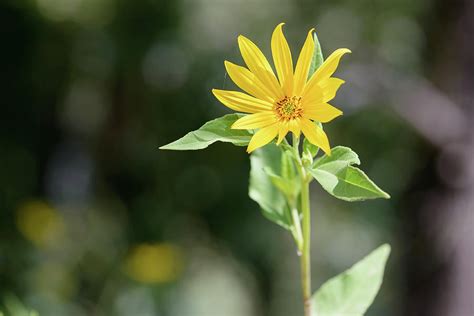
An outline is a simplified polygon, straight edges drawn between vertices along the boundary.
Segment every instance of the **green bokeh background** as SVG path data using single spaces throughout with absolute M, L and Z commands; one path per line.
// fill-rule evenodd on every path
M 147 0 L 5 0 L 0 3 L 0 119 L 0 293 L 8 305 L 10 294 L 45 316 L 83 315 L 172 316 L 285 316 L 302 314 L 298 260 L 290 234 L 266 220 L 247 195 L 249 159 L 243 148 L 218 143 L 203 151 L 167 152 L 157 149 L 214 118 L 231 112 L 212 97 L 211 88 L 234 88 L 224 71 L 224 59 L 241 64 L 236 37 L 242 33 L 256 42 L 269 57 L 272 28 L 282 21 L 294 55 L 299 50 L 308 30 L 315 26 L 325 57 L 340 46 L 350 48 L 353 53 L 344 57 L 336 74 L 347 81 L 333 103 L 344 111 L 344 116 L 325 126 L 332 144 L 352 147 L 360 156 L 363 170 L 393 198 L 353 204 L 331 198 L 314 183 L 312 187 L 313 224 L 313 288 L 342 271 L 384 242 L 393 245 L 383 288 L 367 315 L 429 315 L 470 316 L 474 310 L 468 295 L 473 289 L 472 248 L 474 155 L 472 136 L 473 32 L 474 7 L 470 1 L 420 0 L 353 1 Z

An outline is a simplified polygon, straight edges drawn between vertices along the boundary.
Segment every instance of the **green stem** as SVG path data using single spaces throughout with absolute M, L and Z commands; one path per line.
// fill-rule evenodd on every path
M 301 200 L 302 222 L 302 226 L 303 242 L 300 259 L 301 267 L 301 276 L 304 310 L 304 316 L 311 316 L 311 258 L 310 251 L 311 229 L 309 190 L 309 180 L 304 166 L 303 165 L 299 150 L 299 138 L 293 135 L 293 148 L 297 159 L 298 169 L 301 181 Z
M 303 245 L 303 249 L 301 257 L 301 273 L 303 294 L 304 310 L 304 316 L 311 316 L 311 260 L 310 251 L 311 229 L 310 209 L 309 190 L 309 182 L 306 178 L 306 171 L 302 167 L 301 190 L 301 203 L 302 213 Z
M 303 234 L 302 232 L 300 219 L 298 211 L 295 207 L 291 207 L 291 213 L 292 219 L 294 226 L 294 234 L 295 242 L 296 242 L 299 254 L 301 254 L 303 250 Z

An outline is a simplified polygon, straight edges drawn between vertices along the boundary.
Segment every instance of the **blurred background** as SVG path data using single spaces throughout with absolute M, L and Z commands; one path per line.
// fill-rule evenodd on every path
M 222 63 L 227 59 L 242 65 L 236 38 L 241 33 L 255 41 L 269 57 L 271 31 L 280 22 L 286 22 L 285 31 L 294 54 L 299 51 L 308 30 L 315 26 L 325 55 L 342 46 L 354 52 L 344 58 L 336 75 L 347 80 L 334 102 L 346 114 L 325 127 L 333 145 L 347 145 L 361 155 L 362 167 L 393 199 L 358 203 L 340 202 L 313 185 L 313 288 L 344 270 L 382 243 L 389 242 L 393 249 L 381 291 L 367 315 L 472 316 L 474 284 L 474 143 L 473 134 L 474 112 L 474 1 L 462 0 L 309 1 L 231 0 L 4 0 L 0 2 L 0 107 L 0 310 L 21 310 L 21 303 L 45 316 L 123 315 L 132 316 L 285 316 L 302 314 L 298 260 L 290 234 L 265 219 L 247 195 L 249 160 L 243 148 L 217 143 L 206 150 L 191 152 L 168 152 L 157 150 L 208 120 L 232 112 L 213 99 L 211 88 L 233 88 Z

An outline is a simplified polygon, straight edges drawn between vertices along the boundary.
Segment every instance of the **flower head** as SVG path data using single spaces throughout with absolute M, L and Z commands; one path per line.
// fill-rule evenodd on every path
M 231 78 L 246 94 L 241 92 L 212 89 L 213 93 L 219 101 L 233 110 L 249 114 L 239 119 L 232 125 L 232 129 L 258 129 L 251 139 L 247 149 L 249 153 L 256 149 L 265 145 L 278 136 L 277 145 L 281 142 L 290 130 L 297 136 L 302 132 L 311 143 L 318 146 L 329 155 L 331 151 L 327 136 L 323 130 L 312 121 L 326 123 L 343 113 L 339 110 L 326 102 L 334 98 L 338 89 L 345 81 L 332 77 L 337 67 L 340 59 L 350 49 L 339 49 L 332 53 L 320 67 L 308 78 L 311 63 L 315 46 L 313 38 L 313 28 L 309 31 L 294 68 L 290 49 L 282 30 L 283 22 L 274 29 L 271 41 L 271 48 L 277 76 L 261 51 L 252 41 L 241 35 L 238 38 L 239 47 L 247 68 L 225 61 L 226 70 Z

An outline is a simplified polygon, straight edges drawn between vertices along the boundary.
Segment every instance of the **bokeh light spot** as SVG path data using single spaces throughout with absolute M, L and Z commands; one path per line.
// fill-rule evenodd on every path
M 65 227 L 63 217 L 58 212 L 45 202 L 39 201 L 30 201 L 23 204 L 18 208 L 16 221 L 18 229 L 23 235 L 27 239 L 40 248 L 51 247 L 58 244 L 63 238 Z
M 179 249 L 174 245 L 162 243 L 164 244 L 141 244 L 134 247 L 130 250 L 125 262 L 125 271 L 129 277 L 139 282 L 146 283 L 164 283 L 176 280 L 180 276 L 182 265 L 182 259 Z
M 101 26 L 107 23 L 112 18 L 114 11 L 113 0 L 36 0 L 36 4 L 39 11 L 44 17 L 52 21 L 74 21 L 83 25 L 92 26 Z

